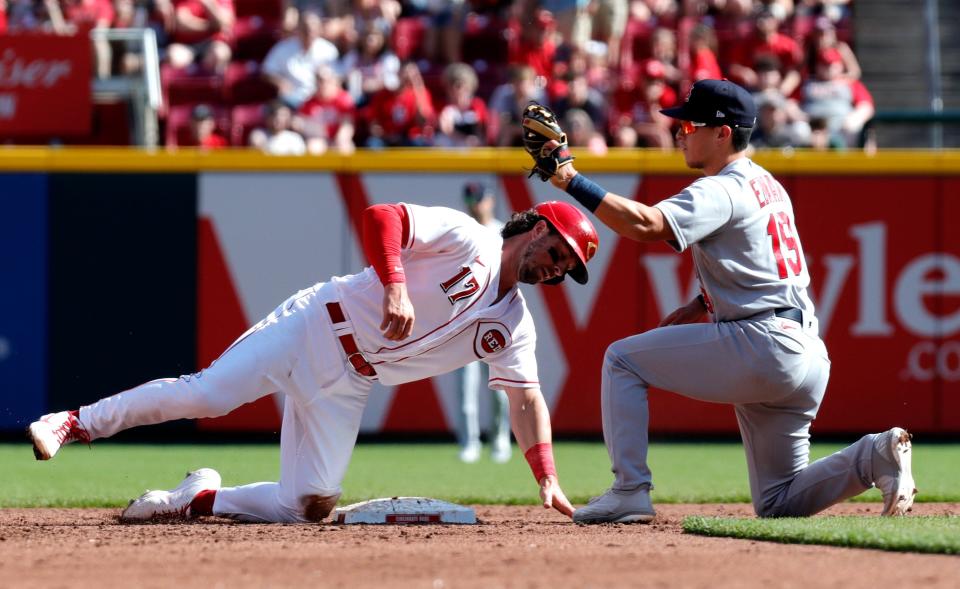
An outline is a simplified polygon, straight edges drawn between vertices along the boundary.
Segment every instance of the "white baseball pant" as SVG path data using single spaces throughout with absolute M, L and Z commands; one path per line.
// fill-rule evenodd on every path
M 246 403 L 275 392 L 284 394 L 284 411 L 281 438 L 281 480 L 224 488 L 217 493 L 213 513 L 248 521 L 299 522 L 321 519 L 334 505 L 354 447 L 371 382 L 357 374 L 349 364 L 333 332 L 324 303 L 336 300 L 334 285 L 322 283 L 294 295 L 237 340 L 210 367 L 194 375 L 152 381 L 80 408 L 80 421 L 92 439 L 103 438 L 132 427 L 178 419 L 221 416 Z

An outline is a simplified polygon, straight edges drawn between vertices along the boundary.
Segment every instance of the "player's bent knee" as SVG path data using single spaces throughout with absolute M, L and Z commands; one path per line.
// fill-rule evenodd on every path
M 303 514 L 307 521 L 314 522 L 321 522 L 329 515 L 335 506 L 341 494 L 337 493 L 332 495 L 306 495 L 301 498 L 301 502 L 303 509 Z
M 622 353 L 616 342 L 612 343 L 614 344 L 609 345 L 605 352 L 603 364 L 604 369 L 608 369 L 612 367 L 623 367 Z

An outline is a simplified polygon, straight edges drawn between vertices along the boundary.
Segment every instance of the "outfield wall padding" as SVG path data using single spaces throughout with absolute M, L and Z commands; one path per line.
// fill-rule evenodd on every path
M 359 213 L 369 204 L 402 201 L 461 209 L 463 183 L 480 179 L 496 188 L 500 218 L 544 200 L 567 198 L 549 186 L 525 177 L 523 155 L 514 151 L 440 152 L 410 150 L 317 158 L 269 158 L 254 154 L 143 154 L 112 150 L 18 150 L 0 165 L 0 239 L 0 278 L 0 429 L 18 429 L 41 410 L 73 407 L 150 379 L 194 372 L 209 364 L 231 341 L 294 291 L 334 275 L 355 272 L 365 263 L 358 239 Z M 867 157 L 860 154 L 802 154 L 756 158 L 775 173 L 792 196 L 823 334 L 832 358 L 831 382 L 813 431 L 840 433 L 875 431 L 899 424 L 919 432 L 960 434 L 960 235 L 954 226 L 960 213 L 960 158 L 955 152 L 904 152 Z M 697 292 L 689 255 L 678 256 L 662 244 L 643 245 L 620 238 L 601 226 L 599 252 L 591 264 L 591 284 L 524 288 L 537 325 L 541 380 L 558 434 L 594 434 L 600 432 L 599 369 L 606 345 L 649 328 Z M 451 374 L 397 387 L 375 387 L 361 426 L 365 433 L 449 432 L 456 419 L 456 380 Z M 578 157 L 578 165 L 609 190 L 651 205 L 694 180 L 677 153 L 615 152 L 605 158 Z M 652 433 L 735 433 L 732 407 L 690 401 L 665 391 L 650 391 Z M 209 431 L 277 431 L 282 401 L 273 395 L 217 420 L 201 420 L 196 427 Z M 483 419 L 489 414 L 489 398 L 480 406 Z

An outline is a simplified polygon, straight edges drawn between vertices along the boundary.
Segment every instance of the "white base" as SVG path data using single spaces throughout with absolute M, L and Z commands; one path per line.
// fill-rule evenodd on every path
M 349 505 L 335 510 L 333 516 L 333 521 L 339 524 L 476 524 L 475 511 L 471 508 L 440 500 L 422 497 L 394 497 L 375 499 Z

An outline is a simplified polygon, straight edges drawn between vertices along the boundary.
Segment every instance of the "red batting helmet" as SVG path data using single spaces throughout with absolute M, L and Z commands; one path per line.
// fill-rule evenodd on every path
M 580 263 L 569 273 L 575 281 L 581 284 L 586 284 L 588 280 L 588 274 L 586 264 L 594 255 L 598 248 L 599 240 L 596 230 L 590 220 L 577 208 L 564 202 L 556 201 L 550 201 L 535 205 L 534 210 L 552 226 L 564 239 L 576 255 Z M 544 282 L 546 284 L 559 284 L 563 279 L 563 275 Z

